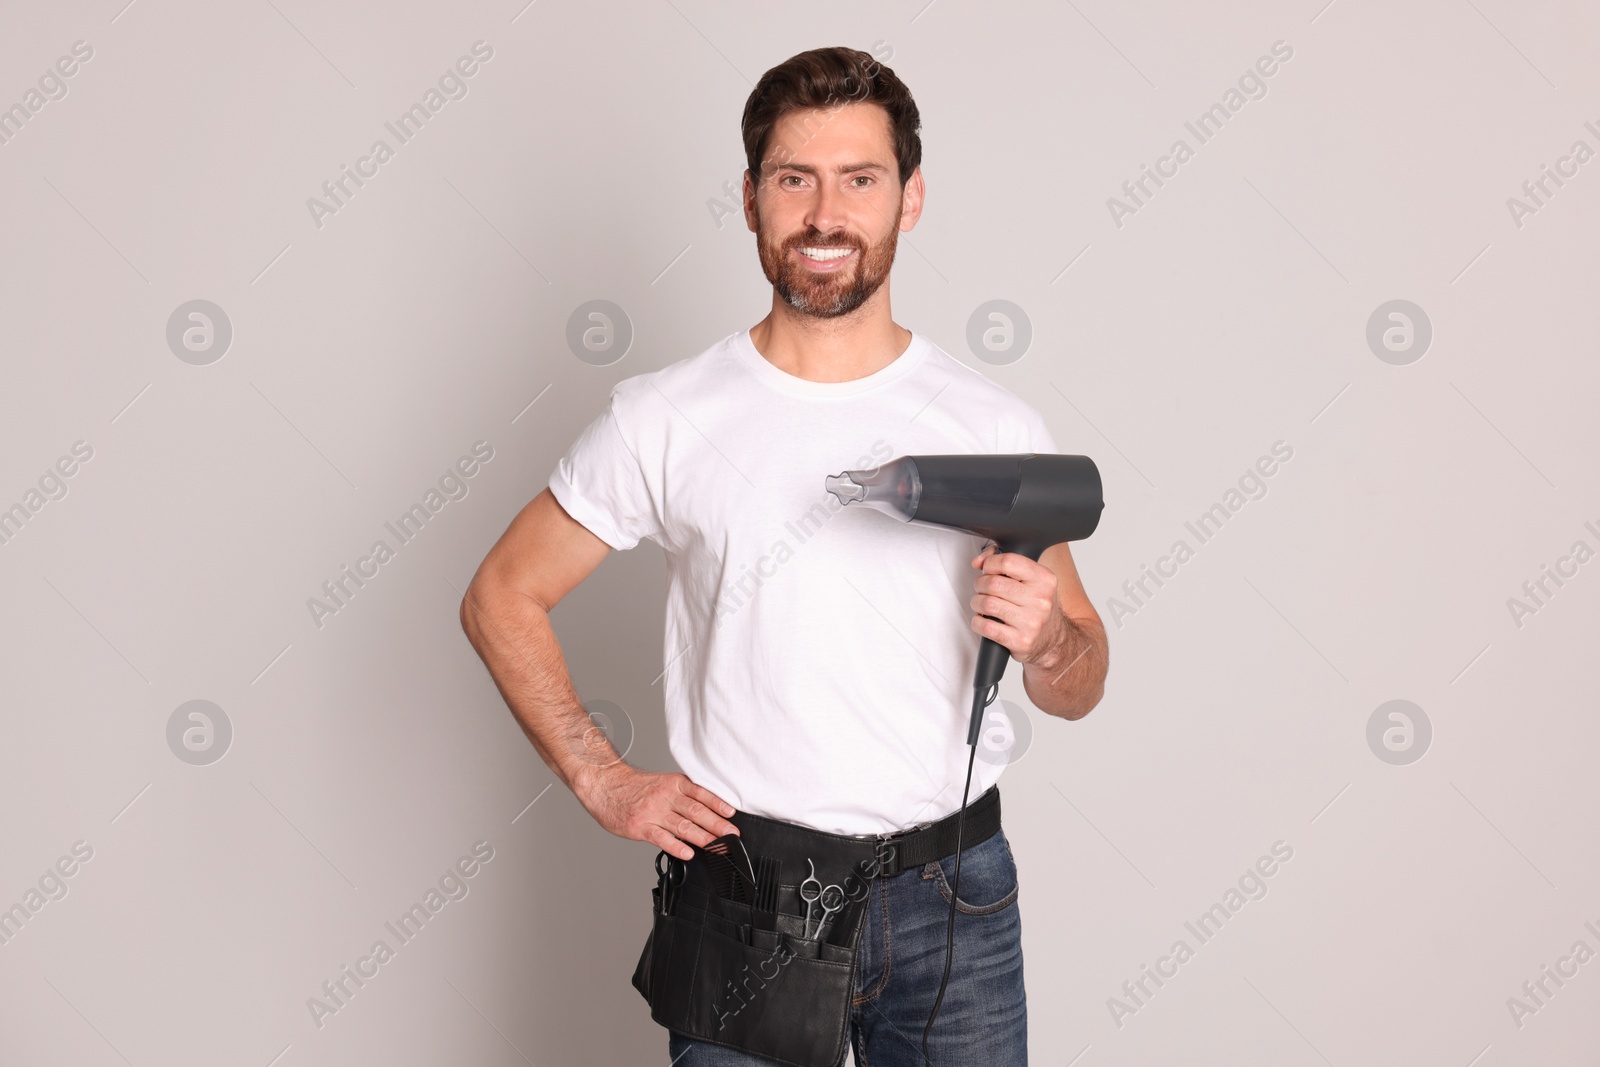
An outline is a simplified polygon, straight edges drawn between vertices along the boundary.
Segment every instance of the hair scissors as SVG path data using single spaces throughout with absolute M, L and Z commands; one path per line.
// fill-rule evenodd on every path
M 663 851 L 658 852 L 655 862 L 661 899 L 660 906 L 663 914 L 673 914 L 678 890 L 686 878 L 685 862 Z M 663 860 L 667 862 L 663 869 Z
M 805 921 L 803 925 L 803 937 L 808 939 L 820 935 L 820 926 L 843 905 L 843 891 L 838 885 L 830 885 L 825 888 L 815 874 L 813 861 L 808 857 L 809 876 L 800 884 L 798 892 L 801 899 L 806 905 Z M 812 907 L 822 900 L 823 916 L 818 922 L 815 933 L 811 932 Z
M 844 891 L 837 885 L 830 885 L 825 887 L 820 897 L 820 902 L 823 909 L 823 913 L 818 923 L 816 934 L 820 937 L 820 927 L 827 923 L 832 915 L 841 909 L 845 900 Z

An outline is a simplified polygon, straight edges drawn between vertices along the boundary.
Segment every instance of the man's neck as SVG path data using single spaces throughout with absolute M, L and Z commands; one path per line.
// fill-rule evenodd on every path
M 767 317 L 749 329 L 751 342 L 761 355 L 780 370 L 806 380 L 818 382 L 842 382 L 860 379 L 885 368 L 907 350 L 913 333 L 893 322 L 886 302 L 875 308 L 871 299 L 851 314 L 832 319 L 821 319 L 798 313 L 774 296 L 774 307 Z

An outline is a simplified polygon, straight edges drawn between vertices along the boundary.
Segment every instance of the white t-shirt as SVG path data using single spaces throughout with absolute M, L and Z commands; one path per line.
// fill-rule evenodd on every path
M 617 383 L 607 409 L 584 430 L 551 474 L 549 489 L 568 513 L 613 548 L 625 551 L 647 537 L 664 548 L 668 568 L 663 679 L 669 749 L 684 774 L 743 811 L 844 835 L 888 833 L 936 820 L 959 809 L 969 750 L 966 742 L 979 637 L 969 626 L 976 571 L 969 562 L 987 542 L 974 534 L 908 524 L 872 509 L 842 506 L 825 488 L 825 476 L 873 467 L 903 455 L 1058 452 L 1044 421 L 1035 408 L 917 334 L 897 360 L 865 378 L 833 383 L 812 382 L 781 371 L 758 353 L 744 329 L 695 356 Z M 997 781 L 1003 767 L 979 759 L 974 766 L 971 798 Z

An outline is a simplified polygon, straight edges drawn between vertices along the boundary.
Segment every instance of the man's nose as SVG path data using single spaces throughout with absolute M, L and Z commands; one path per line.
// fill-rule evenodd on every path
M 842 190 L 822 182 L 815 196 L 805 219 L 813 229 L 825 236 L 835 236 L 837 231 L 842 231 L 846 216 Z

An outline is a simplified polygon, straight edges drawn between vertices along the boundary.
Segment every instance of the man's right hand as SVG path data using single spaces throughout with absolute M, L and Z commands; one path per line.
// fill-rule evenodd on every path
M 734 807 L 681 773 L 648 773 L 619 762 L 597 769 L 575 785 L 574 793 L 593 818 L 606 830 L 619 837 L 651 843 L 686 862 L 695 856 L 691 845 L 704 846 L 716 838 L 739 830 L 724 817 L 734 814 Z

